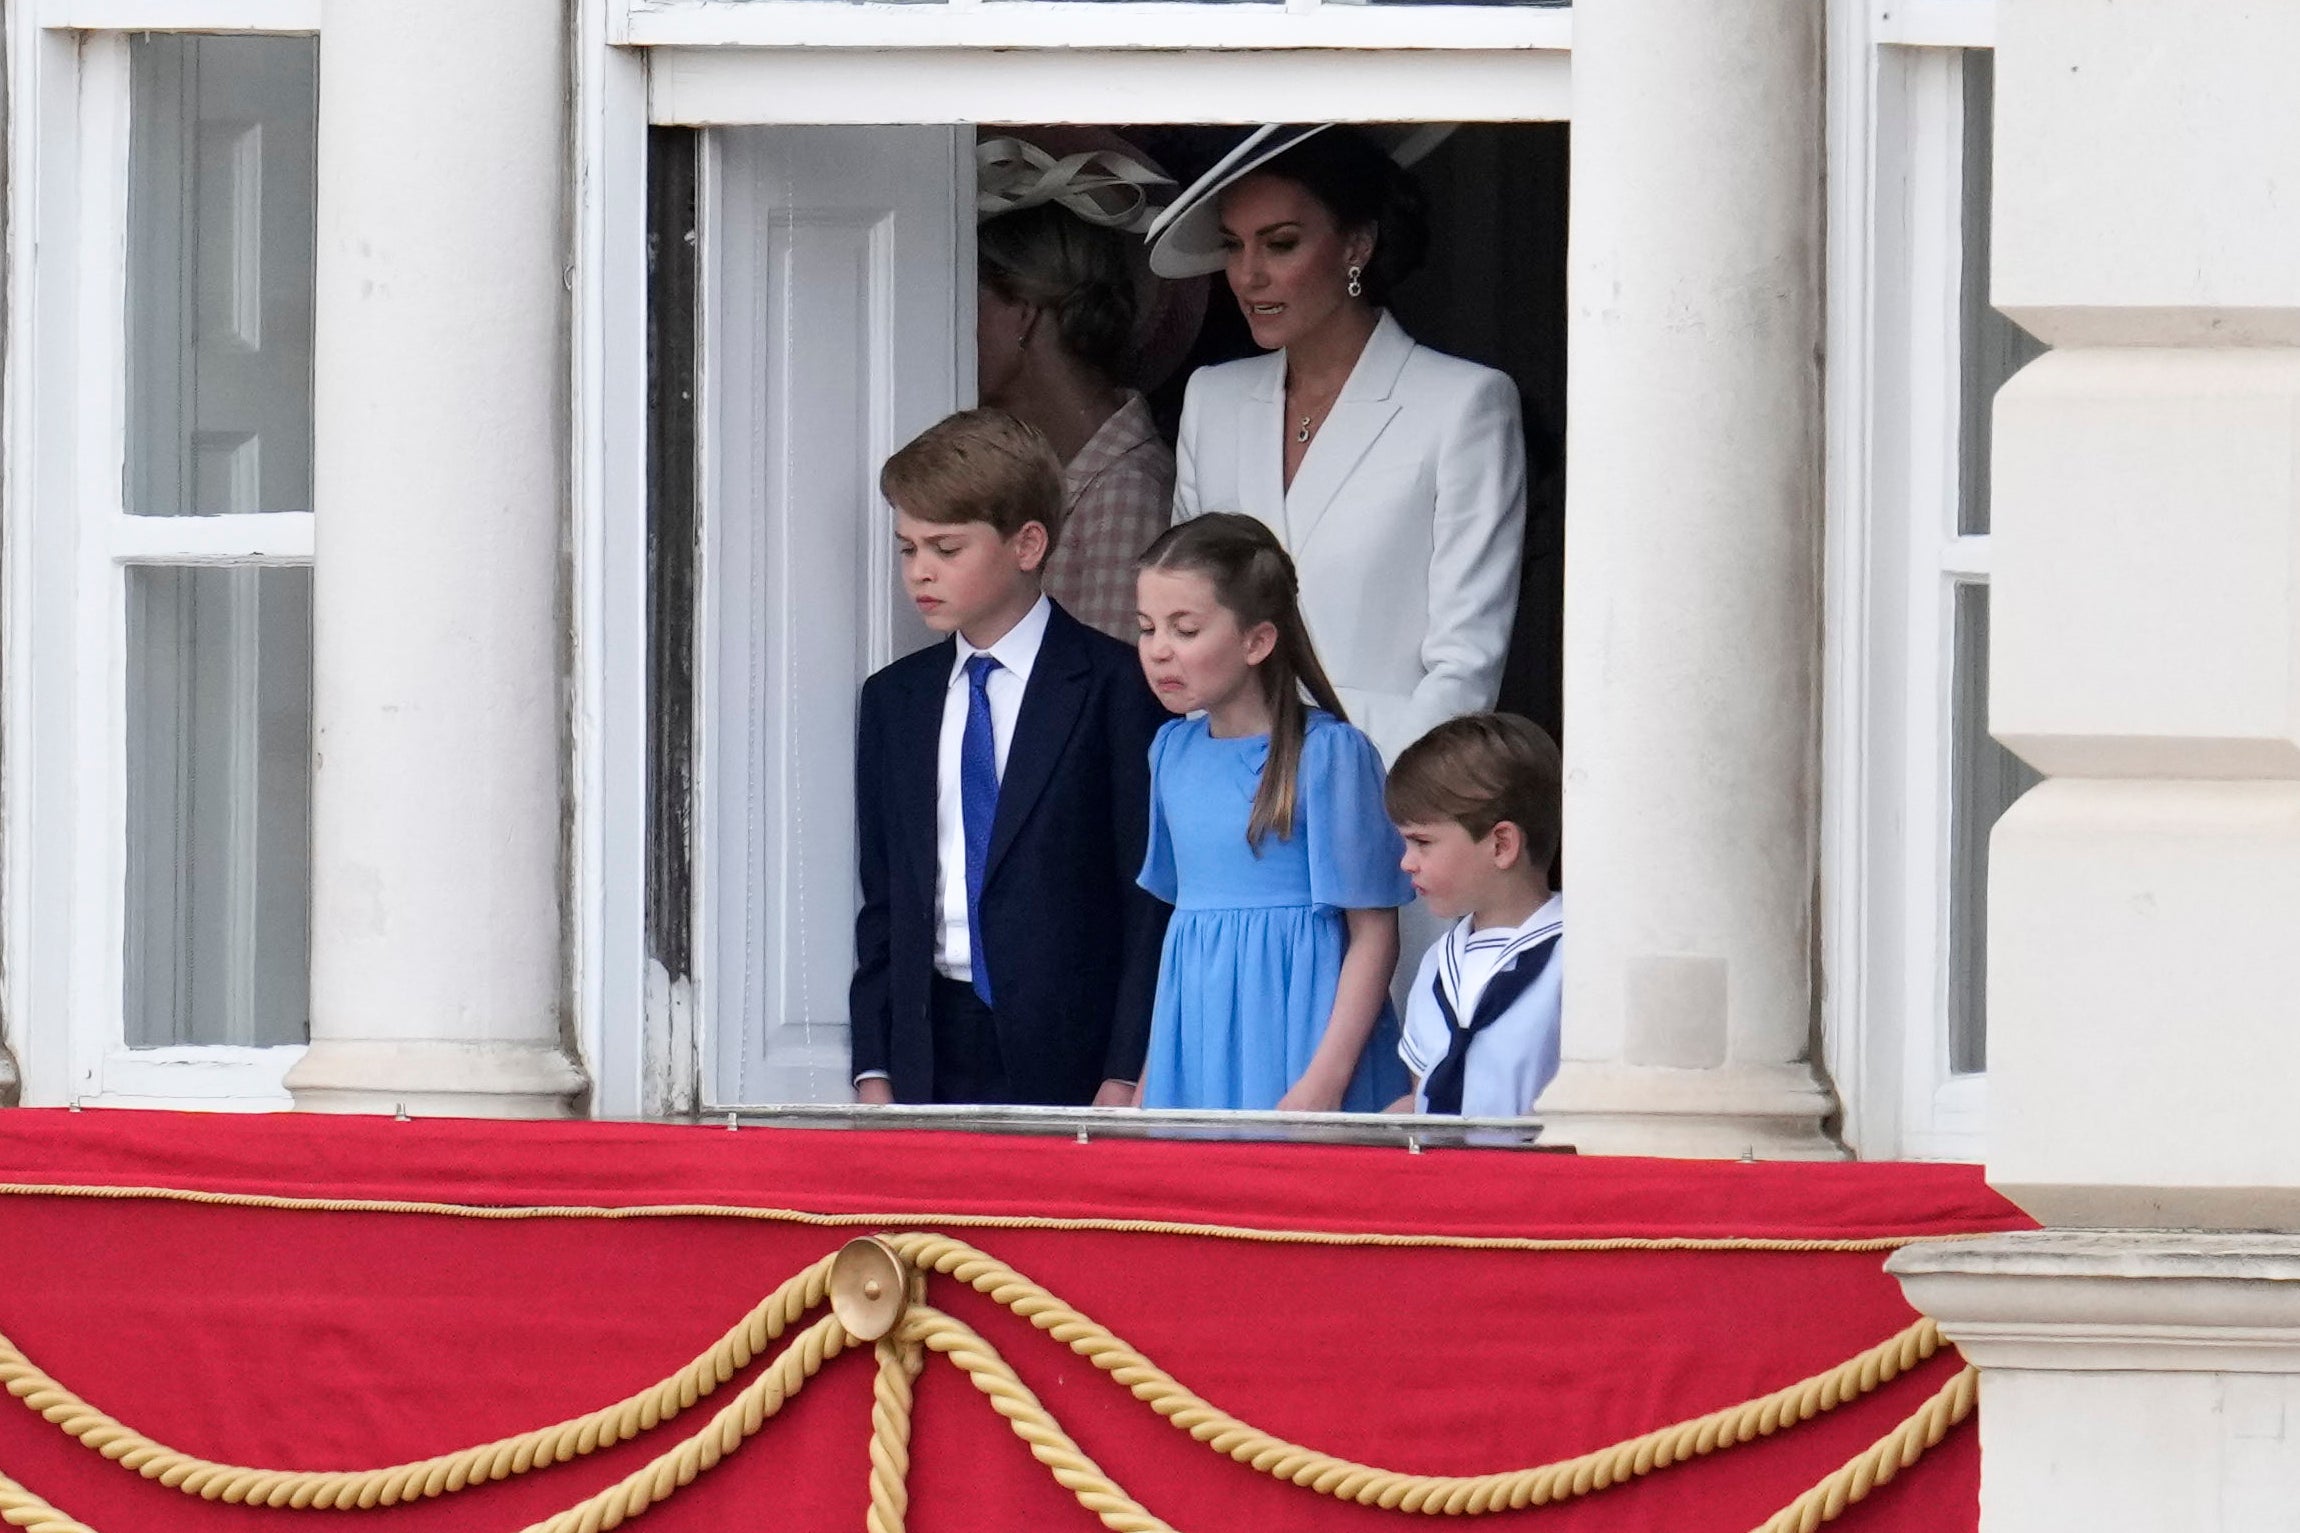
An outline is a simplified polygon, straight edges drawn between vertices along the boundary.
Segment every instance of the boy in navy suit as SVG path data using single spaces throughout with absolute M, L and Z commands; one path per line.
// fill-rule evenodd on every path
M 1041 592 L 1042 568 L 1061 531 L 1061 464 L 1039 432 L 999 410 L 976 409 L 943 420 L 893 455 L 879 487 L 894 511 L 905 585 L 928 626 L 952 636 L 871 675 L 861 691 L 856 759 L 861 896 L 850 1008 L 854 1084 L 860 1101 L 1123 1105 L 1145 1054 L 1167 907 L 1137 887 L 1146 833 L 1149 742 L 1167 716 L 1146 685 L 1134 650 L 1078 622 Z

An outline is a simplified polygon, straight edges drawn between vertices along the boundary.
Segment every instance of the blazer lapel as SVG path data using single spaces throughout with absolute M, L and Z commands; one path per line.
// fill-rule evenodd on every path
M 938 839 L 939 745 L 933 748 L 896 750 L 887 770 L 888 787 L 896 814 L 909 824 L 909 832 L 899 838 L 899 845 L 924 852 L 922 879 L 926 887 L 934 888 L 937 876 L 935 857 Z M 954 640 L 946 639 L 934 647 L 935 665 L 920 669 L 911 680 L 904 705 L 907 715 L 899 740 L 939 742 L 949 677 L 956 653 Z
M 1291 531 L 1289 546 L 1298 554 L 1361 459 L 1400 408 L 1390 400 L 1354 401 L 1338 400 L 1305 455 L 1285 502 Z
M 1237 416 L 1239 479 L 1243 505 L 1210 509 L 1241 509 L 1263 521 L 1283 543 L 1290 544 L 1287 489 L 1284 481 L 1282 404 L 1284 357 L 1282 351 L 1263 358 Z
M 1022 700 L 1001 781 L 984 876 L 986 886 L 1047 785 L 1084 708 L 1092 666 L 1077 640 L 1079 624 L 1058 606 L 1052 612 Z
M 1298 555 L 1303 545 L 1357 465 L 1401 408 L 1393 396 L 1396 380 L 1416 345 L 1385 309 L 1335 403 L 1304 456 L 1285 498 L 1289 548 Z

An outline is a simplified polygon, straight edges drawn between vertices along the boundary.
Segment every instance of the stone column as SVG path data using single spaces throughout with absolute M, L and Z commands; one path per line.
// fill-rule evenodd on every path
M 1821 8 L 1804 0 L 1613 0 L 1576 10 L 1570 223 L 1564 847 L 1569 924 L 1563 1069 L 1541 1104 L 1553 1137 L 1595 1152 L 1785 1156 L 1838 1154 L 1820 1127 L 1835 1105 L 1811 1066 L 1820 554 L 1823 138 Z
M 19 1099 L 21 1084 L 19 1072 L 8 1050 L 4 1039 L 0 1039 L 0 1107 L 13 1106 Z
M 565 0 L 330 0 L 322 39 L 317 279 L 315 753 L 311 1051 L 287 1079 L 300 1107 L 531 1116 L 563 1113 L 585 1084 L 563 1043 L 568 1002 L 564 895 L 566 427 L 568 100 Z
M 1991 857 L 1989 1178 L 2053 1230 L 1894 1258 L 1907 1290 L 1983 1368 L 1983 1533 L 2114 1528 L 2135 1533 L 2293 1526 L 2300 1371 L 2300 758 L 2300 262 L 2300 117 L 2291 108 L 2300 11 L 2276 6 L 2197 6 L 2182 0 L 2012 0 L 2000 9 L 1993 301 L 2054 348 L 1998 396 L 1993 473 L 1992 732 L 2049 777 L 1999 822 Z

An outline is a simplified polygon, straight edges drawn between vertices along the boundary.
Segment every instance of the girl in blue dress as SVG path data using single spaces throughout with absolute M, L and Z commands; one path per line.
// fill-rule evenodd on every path
M 1402 842 L 1383 812 L 1383 769 L 1374 744 L 1347 722 L 1298 614 L 1294 566 L 1271 532 L 1253 517 L 1216 512 L 1171 527 L 1143 554 L 1138 579 L 1140 653 L 1147 680 L 1176 718 L 1153 741 L 1151 822 L 1141 886 L 1172 904 L 1139 1099 L 1144 1107 L 1378 1111 L 1404 1088 L 1389 990 L 1398 952 L 1397 909 L 1414 898 L 1400 865 Z

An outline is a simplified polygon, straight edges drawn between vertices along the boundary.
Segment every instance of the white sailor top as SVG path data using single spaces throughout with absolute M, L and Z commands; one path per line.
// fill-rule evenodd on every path
M 1471 917 L 1464 916 L 1424 956 L 1410 993 L 1399 1051 L 1417 1081 L 1413 1106 L 1417 1112 L 1456 1112 L 1469 1117 L 1525 1116 L 1559 1068 L 1562 965 L 1562 895 L 1552 895 L 1522 926 L 1471 931 Z

